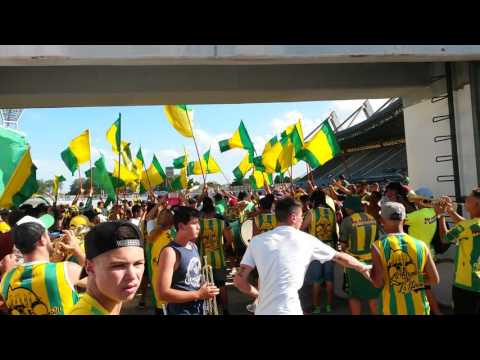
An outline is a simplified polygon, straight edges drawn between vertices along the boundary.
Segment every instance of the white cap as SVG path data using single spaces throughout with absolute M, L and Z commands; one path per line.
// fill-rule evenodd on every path
M 50 215 L 46 214 L 39 218 L 36 218 L 28 215 L 23 217 L 18 221 L 16 223 L 17 226 L 20 225 L 27 223 L 36 223 L 40 225 L 46 230 L 52 226 L 54 222 L 54 218 Z

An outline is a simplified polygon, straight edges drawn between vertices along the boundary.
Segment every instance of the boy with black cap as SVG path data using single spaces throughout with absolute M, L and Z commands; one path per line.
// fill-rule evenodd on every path
M 51 215 L 45 214 L 38 219 L 30 216 L 25 216 L 17 222 L 12 233 L 16 248 L 23 254 L 24 262 L 9 270 L 5 273 L 0 284 L 0 296 L 5 303 L 11 315 L 62 315 L 68 312 L 78 300 L 78 295 L 74 287 L 79 281 L 81 270 L 80 266 L 71 262 L 62 262 L 54 263 L 50 262 L 50 255 L 53 249 L 47 230 L 53 225 L 54 219 Z M 69 246 L 79 251 L 78 242 L 71 231 L 64 231 Z
M 437 285 L 440 280 L 436 267 L 428 247 L 423 241 L 414 238 L 403 232 L 403 226 L 406 215 L 405 207 L 401 204 L 396 202 L 385 202 L 381 208 L 381 221 L 386 234 L 382 239 L 375 241 L 372 247 L 372 265 L 371 278 L 374 285 L 382 289 L 379 299 L 379 313 L 385 315 L 427 315 L 431 313 L 425 289 L 425 285 Z
M 219 289 L 213 284 L 207 283 L 201 284 L 201 263 L 197 247 L 194 242 L 198 238 L 200 231 L 200 224 L 199 222 L 200 214 L 198 210 L 182 206 L 174 208 L 174 225 L 177 232 L 175 240 L 173 241 L 162 250 L 158 266 L 157 289 L 159 297 L 168 303 L 166 312 L 170 315 L 203 315 L 203 300 L 213 298 L 219 293 Z
M 140 285 L 144 270 L 145 262 L 143 248 L 144 244 L 141 232 L 137 226 L 125 220 L 107 222 L 96 225 L 87 235 L 85 240 L 86 262 L 85 267 L 88 275 L 87 290 L 81 297 L 79 302 L 70 310 L 69 315 L 119 315 L 123 301 L 133 299 Z

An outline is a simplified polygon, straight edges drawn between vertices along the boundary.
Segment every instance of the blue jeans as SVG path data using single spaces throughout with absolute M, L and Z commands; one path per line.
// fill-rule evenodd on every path
M 323 264 L 316 260 L 311 262 L 307 270 L 305 278 L 305 283 L 307 284 L 329 282 L 333 282 L 334 274 L 334 268 L 333 261 L 328 261 Z

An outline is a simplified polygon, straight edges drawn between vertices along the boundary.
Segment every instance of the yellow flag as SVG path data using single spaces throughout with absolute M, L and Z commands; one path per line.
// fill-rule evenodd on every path
M 186 137 L 193 137 L 191 121 L 193 120 L 193 110 L 186 105 L 165 105 L 164 108 L 167 118 L 171 125 L 182 135 Z
M 135 171 L 132 171 L 127 167 L 122 164 L 120 164 L 120 179 L 123 181 L 128 185 L 132 184 L 138 180 L 138 176 Z M 113 174 L 118 177 L 119 169 L 119 164 L 117 160 L 114 160 L 114 165 L 115 163 Z
M 73 154 L 77 160 L 77 164 L 80 165 L 89 161 L 90 161 L 90 151 L 89 134 L 89 130 L 87 129 L 69 143 L 69 149 Z

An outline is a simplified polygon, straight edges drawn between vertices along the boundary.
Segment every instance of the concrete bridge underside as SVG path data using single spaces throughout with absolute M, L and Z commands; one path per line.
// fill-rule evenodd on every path
M 480 46 L 343 45 L 202 45 L 140 45 L 136 46 L 118 45 L 0 45 L 0 107 L 11 108 L 89 106 L 144 105 L 175 103 L 232 103 L 386 98 L 393 96 L 414 99 L 428 98 L 431 94 L 432 76 L 437 75 L 436 66 L 445 61 L 467 61 L 480 60 Z

